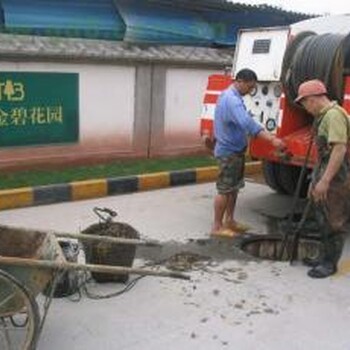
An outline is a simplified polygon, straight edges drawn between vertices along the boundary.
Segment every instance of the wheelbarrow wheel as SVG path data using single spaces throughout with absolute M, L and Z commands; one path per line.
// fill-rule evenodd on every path
M 40 317 L 38 305 L 35 300 L 32 294 L 20 281 L 10 274 L 0 269 L 0 349 L 9 350 L 35 350 L 38 338 L 40 321 Z

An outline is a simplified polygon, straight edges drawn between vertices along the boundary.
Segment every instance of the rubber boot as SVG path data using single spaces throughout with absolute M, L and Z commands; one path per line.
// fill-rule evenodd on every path
M 315 231 L 319 232 L 318 233 L 318 238 L 321 242 L 322 241 L 322 237 L 326 234 L 325 227 L 327 227 L 325 216 L 323 215 L 323 211 L 315 211 L 315 208 L 313 208 L 314 224 L 316 228 Z M 318 257 L 313 258 L 305 257 L 302 261 L 304 265 L 308 266 L 313 268 L 321 264 L 324 259 L 325 252 L 324 245 L 325 244 L 320 244 Z
M 302 262 L 305 266 L 311 267 L 315 267 L 319 265 L 322 261 L 319 257 L 315 258 L 311 258 L 307 257 L 303 259 Z
M 324 256 L 322 260 L 319 264 L 308 271 L 308 276 L 312 278 L 325 278 L 331 276 L 337 272 L 337 265 L 342 253 L 343 248 L 344 244 L 344 239 L 342 234 L 332 234 L 327 240 L 324 249 Z
M 320 243 L 319 252 L 317 256 L 313 258 L 310 257 L 306 257 L 302 259 L 302 263 L 306 266 L 311 267 L 315 267 L 321 264 L 324 259 L 324 253 L 325 255 L 324 249 L 324 245 Z

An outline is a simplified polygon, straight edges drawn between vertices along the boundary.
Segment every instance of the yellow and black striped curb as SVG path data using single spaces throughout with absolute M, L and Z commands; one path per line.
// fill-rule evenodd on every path
M 134 176 L 90 180 L 75 182 L 64 184 L 58 184 L 43 186 L 27 187 L 5 190 L 0 190 L 0 210 L 32 206 L 43 205 L 62 202 L 89 199 L 113 195 L 164 188 L 189 184 L 210 182 L 215 181 L 218 173 L 218 166 L 211 166 L 179 171 L 163 172 Z M 261 162 L 251 162 L 246 164 L 246 175 L 251 175 L 261 171 Z

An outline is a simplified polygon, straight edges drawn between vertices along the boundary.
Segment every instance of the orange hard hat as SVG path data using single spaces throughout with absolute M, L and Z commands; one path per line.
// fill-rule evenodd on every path
M 322 81 L 315 79 L 313 80 L 309 80 L 301 84 L 298 89 L 298 96 L 295 100 L 295 102 L 299 102 L 303 99 L 307 97 L 314 96 L 323 95 L 327 95 L 327 90 L 325 85 Z

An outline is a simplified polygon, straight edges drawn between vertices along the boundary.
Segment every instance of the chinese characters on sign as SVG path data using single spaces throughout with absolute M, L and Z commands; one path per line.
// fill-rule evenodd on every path
M 79 79 L 78 74 L 57 73 L 7 72 L 0 72 L 0 147 L 58 143 L 73 142 L 77 142 L 79 135 Z
M 25 97 L 25 93 L 24 86 L 22 83 L 18 82 L 14 82 L 10 80 L 6 80 L 6 82 L 0 82 L 0 101 L 6 100 L 9 101 L 23 101 Z
M 51 107 L 33 107 L 27 109 L 23 107 L 18 108 L 14 108 L 8 111 L 0 110 L 0 127 L 15 126 L 35 125 L 48 124 L 54 124 L 52 123 L 63 124 L 63 117 L 62 106 L 53 106 Z

